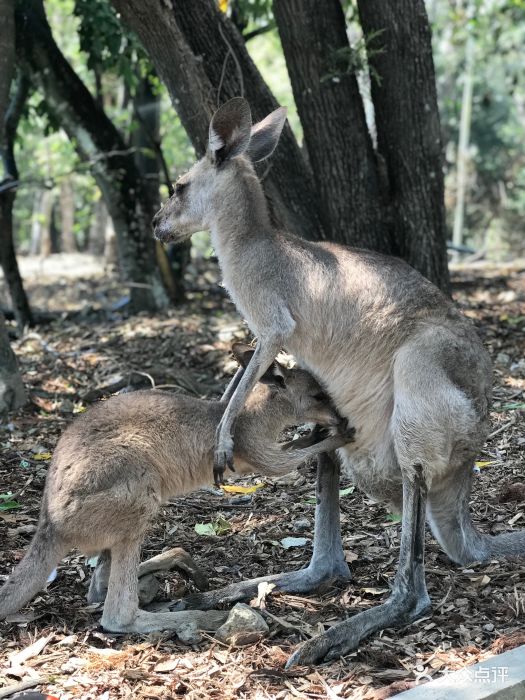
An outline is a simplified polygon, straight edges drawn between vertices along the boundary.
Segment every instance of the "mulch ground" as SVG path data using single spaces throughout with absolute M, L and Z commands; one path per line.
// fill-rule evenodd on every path
M 85 558 L 74 553 L 60 564 L 57 579 L 12 622 L 0 624 L 0 697 L 6 697 L 5 689 L 25 681 L 62 698 L 277 698 L 357 698 L 379 700 L 413 686 L 420 677 L 437 677 L 525 642 L 525 562 L 496 562 L 464 568 L 450 562 L 429 534 L 427 538 L 427 582 L 434 609 L 427 617 L 400 630 L 388 629 L 362 644 L 359 651 L 331 664 L 285 671 L 283 666 L 295 645 L 349 615 L 377 604 L 386 596 L 396 568 L 400 523 L 382 506 L 374 503 L 343 479 L 341 504 L 344 545 L 354 578 L 345 587 L 331 587 L 308 596 L 274 594 L 265 598 L 270 637 L 244 649 L 229 648 L 208 637 L 197 647 L 183 646 L 168 633 L 129 638 L 104 633 L 98 625 L 100 610 L 86 605 L 85 596 L 91 568 Z M 128 319 L 118 310 L 106 311 L 123 293 L 116 281 L 106 274 L 83 279 L 28 278 L 27 285 L 34 306 L 57 313 L 56 319 L 14 342 L 31 400 L 0 432 L 0 535 L 2 546 L 0 582 L 24 553 L 36 525 L 48 459 L 63 428 L 92 401 L 126 385 L 168 384 L 176 390 L 217 397 L 234 367 L 228 353 L 232 339 L 247 337 L 247 331 L 216 285 L 216 270 L 194 275 L 194 286 L 185 305 L 152 318 L 142 314 Z M 173 546 L 183 546 L 207 573 L 214 588 L 242 578 L 302 567 L 311 555 L 314 479 L 308 469 L 266 484 L 251 496 L 219 495 L 212 488 L 168 503 L 144 546 L 144 559 Z M 467 315 L 474 319 L 494 361 L 493 433 L 479 456 L 472 503 L 474 519 L 482 531 L 495 533 L 525 526 L 525 361 L 525 290 L 525 267 L 459 270 L 454 276 L 456 298 Z M 171 598 L 192 590 L 192 582 L 171 573 L 162 580 L 162 597 Z M 195 523 L 228 522 L 221 537 L 196 534 Z M 288 536 L 307 537 L 308 545 L 285 550 L 279 541 Z M 255 476 L 244 484 L 260 482 Z

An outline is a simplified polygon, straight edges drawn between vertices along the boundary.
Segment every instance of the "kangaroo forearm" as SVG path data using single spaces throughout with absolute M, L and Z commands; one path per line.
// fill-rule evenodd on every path
M 231 398 L 244 374 L 244 367 L 239 367 L 227 387 L 220 399 L 221 403 L 228 403 L 231 399 Z

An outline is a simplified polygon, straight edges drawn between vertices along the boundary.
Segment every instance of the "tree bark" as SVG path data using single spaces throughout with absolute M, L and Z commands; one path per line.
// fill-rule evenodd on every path
M 74 235 L 74 224 L 75 206 L 74 195 L 70 177 L 67 177 L 62 180 L 60 187 L 60 195 L 61 251 L 67 253 L 72 253 L 76 252 L 77 248 Z
M 262 118 L 279 106 L 250 57 L 239 32 L 225 15 L 220 12 L 214 0 L 174 0 L 171 4 L 156 2 L 146 4 L 138 0 L 111 0 L 126 24 L 137 33 L 169 92 L 174 106 L 199 156 L 203 155 L 207 144 L 209 121 L 217 106 L 231 97 L 244 93 L 252 108 L 255 120 Z M 311 172 L 288 125 L 286 125 L 278 147 L 269 165 L 263 165 L 263 184 L 276 223 L 305 238 L 316 239 L 325 237 Z
M 52 215 L 54 203 L 54 194 L 51 189 L 47 189 L 42 192 L 40 200 L 40 208 L 38 216 L 40 228 L 39 238 L 40 242 L 40 256 L 43 258 L 47 258 L 53 253 L 52 232 Z
M 27 0 L 16 11 L 17 44 L 21 59 L 45 95 L 47 108 L 53 113 L 72 141 L 81 157 L 90 164 L 92 173 L 102 192 L 116 230 L 121 272 L 130 289 L 131 307 L 133 311 L 145 310 L 154 311 L 167 305 L 168 300 L 160 279 L 156 265 L 154 243 L 151 231 L 151 221 L 154 211 L 133 158 L 117 130 L 66 60 L 55 43 L 43 8 L 42 0 Z
M 15 46 L 14 3 L 10 0 L 0 0 L 0 15 L 3 25 L 0 40 L 0 151 L 3 167 L 4 175 L 0 192 L 0 260 L 18 326 L 21 331 L 26 327 L 33 325 L 33 319 L 17 263 L 13 237 L 13 206 L 16 195 L 16 185 L 19 176 L 14 155 L 14 141 L 21 113 L 29 91 L 29 84 L 24 77 L 20 75 L 11 102 L 9 98 L 14 74 Z
M 133 131 L 131 144 L 136 149 L 135 156 L 135 162 L 147 188 L 149 197 L 156 212 L 160 206 L 160 193 L 159 195 L 161 161 L 163 157 L 160 145 L 160 98 L 153 93 L 149 76 L 140 79 L 133 101 L 134 113 L 138 123 L 138 128 Z M 184 299 L 183 270 L 175 270 L 171 267 L 166 248 L 161 243 L 157 241 L 155 245 L 155 251 L 159 270 L 165 287 L 173 304 L 179 303 Z
M 9 411 L 18 409 L 25 404 L 27 398 L 23 383 L 20 374 L 15 355 L 10 346 L 4 318 L 3 314 L 0 311 L 0 420 Z
M 0 34 L 0 125 L 4 125 L 5 115 L 7 109 L 11 87 L 15 69 L 15 33 L 14 8 L 15 0 L 0 0 L 0 16 L 2 19 L 2 31 Z M 4 136 L 2 132 L 0 136 L 0 142 L 3 143 Z
M 371 72 L 372 97 L 375 110 L 378 150 L 385 162 L 388 175 L 390 208 L 396 252 L 445 292 L 449 292 L 450 286 L 447 262 L 441 137 L 429 24 L 423 0 L 400 0 L 395 3 L 386 3 L 381 0 L 358 0 L 360 20 L 366 37 L 378 32 L 374 40 L 368 43 Z
M 108 216 L 107 209 L 102 199 L 98 199 L 94 204 L 91 213 L 90 229 L 89 229 L 87 250 L 91 255 L 100 256 L 104 254 L 106 227 Z
M 354 246 L 369 248 L 383 252 L 391 252 L 392 248 L 380 204 L 381 200 L 380 185 L 374 150 L 366 122 L 364 109 L 352 61 L 352 51 L 347 38 L 345 17 L 339 0 L 325 0 L 321 13 L 317 0 L 274 0 L 273 7 L 289 74 L 320 201 L 324 227 L 332 240 Z

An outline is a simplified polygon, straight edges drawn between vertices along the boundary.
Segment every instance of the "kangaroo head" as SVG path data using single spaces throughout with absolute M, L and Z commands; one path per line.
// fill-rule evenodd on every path
M 251 112 L 248 102 L 243 98 L 238 97 L 230 100 L 221 107 L 212 118 L 209 129 L 209 141 L 206 155 L 175 183 L 174 193 L 153 218 L 155 238 L 164 242 L 182 242 L 198 231 L 210 229 L 214 220 L 220 215 L 223 208 L 228 206 L 224 196 L 235 191 L 240 169 L 252 168 L 251 164 L 269 157 L 277 145 L 286 117 L 286 108 L 279 108 L 270 114 L 262 121 L 252 126 Z
M 282 427 L 309 422 L 314 422 L 326 427 L 335 427 L 340 425 L 342 419 L 333 404 L 331 399 L 314 377 L 308 371 L 298 368 L 288 369 L 278 361 L 274 361 L 268 370 L 263 374 L 247 403 L 258 407 L 263 414 L 268 414 L 274 422 Z M 232 348 L 233 354 L 242 367 L 246 367 L 255 351 L 253 347 L 240 343 L 235 343 Z M 260 384 L 266 385 L 266 390 Z

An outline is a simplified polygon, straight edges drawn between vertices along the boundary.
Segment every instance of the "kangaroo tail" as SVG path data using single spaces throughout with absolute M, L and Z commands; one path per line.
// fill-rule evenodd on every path
M 480 532 L 472 522 L 469 505 L 470 495 L 471 477 L 469 469 L 461 481 L 451 481 L 441 485 L 435 490 L 431 489 L 428 499 L 427 517 L 434 535 L 448 556 L 457 563 L 464 564 L 476 561 L 517 557 L 525 557 L 525 530 L 511 532 L 494 535 L 490 535 Z
M 57 564 L 67 551 L 67 547 L 61 543 L 49 525 L 41 522 L 34 536 L 24 557 L 14 570 L 0 590 L 0 620 L 16 612 L 33 598 L 35 594 L 44 588 L 49 576 Z

